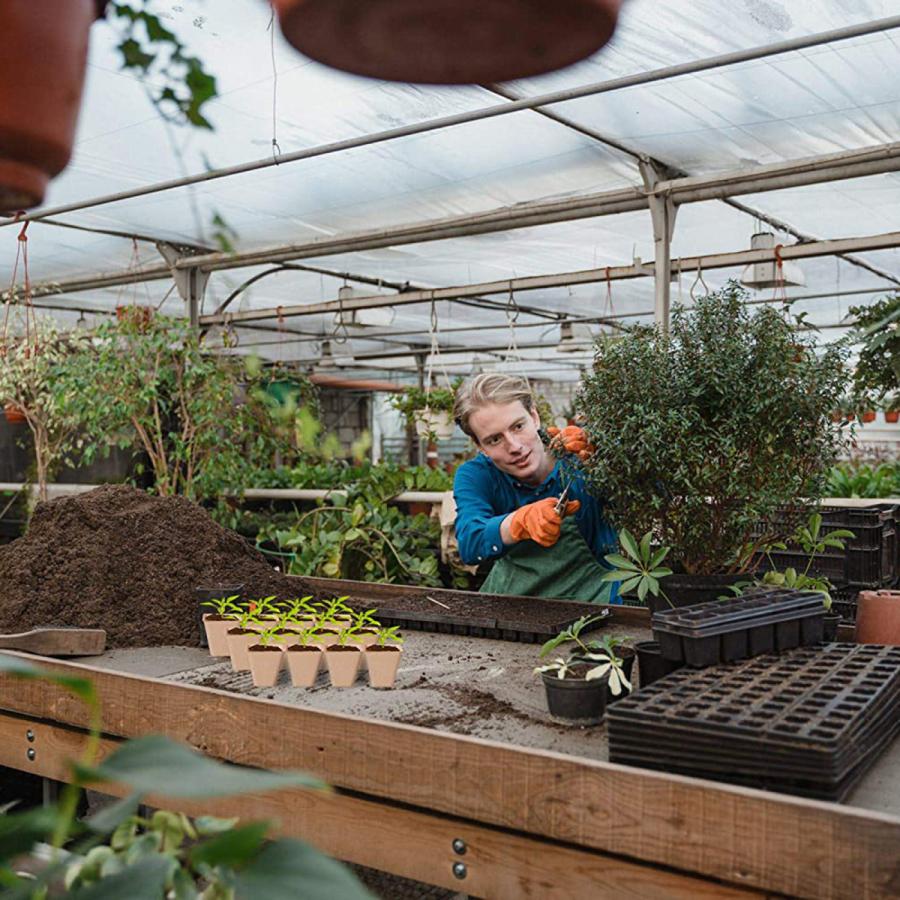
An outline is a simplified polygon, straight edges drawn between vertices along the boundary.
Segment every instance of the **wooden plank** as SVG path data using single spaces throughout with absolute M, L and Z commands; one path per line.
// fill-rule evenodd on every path
M 388 602 L 392 597 L 418 595 L 427 590 L 428 595 L 438 600 L 442 600 L 448 597 L 471 595 L 482 600 L 514 597 L 526 603 L 534 598 L 525 596 L 486 594 L 437 588 L 424 588 L 405 585 L 372 583 L 351 580 L 303 577 L 303 581 L 310 587 L 317 591 L 335 596 L 352 595 L 367 597 L 375 601 L 382 599 Z M 631 625 L 650 628 L 650 612 L 647 608 L 613 604 L 608 606 L 611 612 L 610 621 L 616 624 Z M 569 601 L 559 600 L 561 604 Z M 598 604 L 591 604 L 597 606 L 606 606 Z
M 86 665 L 39 659 L 39 663 L 56 672 L 92 677 L 104 705 L 104 730 L 125 738 L 155 731 L 186 741 L 213 756 L 251 765 L 304 769 L 339 787 L 522 832 L 700 874 L 733 884 L 805 897 L 895 897 L 900 895 L 900 818 L 818 802 L 401 725 L 295 707 L 266 700 L 101 670 Z M 84 706 L 58 689 L 41 683 L 6 678 L 0 679 L 0 708 L 85 728 Z
M 272 832 L 300 838 L 337 858 L 485 898 L 512 898 L 533 897 L 566 900 L 574 896 L 642 900 L 647 897 L 675 900 L 750 900 L 761 896 L 758 892 L 735 888 L 580 849 L 562 846 L 461 821 L 338 794 L 321 795 L 308 791 L 295 790 L 192 802 L 168 797 L 147 798 L 150 805 L 195 815 L 203 814 L 278 821 Z M 61 781 L 69 778 L 68 761 L 79 756 L 85 741 L 85 733 L 0 712 L 0 765 Z M 106 737 L 100 744 L 102 757 L 113 751 L 121 742 Z M 462 880 L 452 872 L 455 862 L 467 867 Z M 454 840 L 465 842 L 464 854 L 453 851 Z M 124 790 L 104 785 L 104 791 L 120 796 Z M 25 755 L 30 747 L 36 753 L 33 762 Z

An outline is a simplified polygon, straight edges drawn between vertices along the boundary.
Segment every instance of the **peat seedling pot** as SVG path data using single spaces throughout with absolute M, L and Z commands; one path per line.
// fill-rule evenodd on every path
M 827 612 L 824 617 L 824 627 L 823 642 L 834 642 L 837 638 L 837 630 L 842 618 L 841 613 Z
M 402 648 L 391 646 L 371 646 L 366 649 L 365 653 L 368 669 L 370 686 L 376 688 L 393 688 L 402 655 Z
M 364 650 L 372 646 L 377 641 L 378 635 L 378 630 L 373 628 L 366 628 L 359 631 L 354 635 Z
M 248 649 L 249 666 L 254 687 L 273 687 L 277 682 L 282 664 L 284 651 L 280 648 L 267 645 L 253 644 Z
M 599 724 L 602 720 L 606 706 L 608 687 L 606 678 L 586 681 L 582 677 L 559 679 L 555 672 L 544 672 L 542 678 L 546 692 L 549 713 L 554 717 L 571 721 L 576 724 L 585 725 Z
M 351 687 L 356 681 L 363 655 L 360 649 L 354 646 L 344 646 L 331 644 L 324 652 L 332 687 Z
M 855 638 L 858 643 L 888 645 L 900 645 L 900 591 L 887 590 L 861 591 L 858 595 Z
M 320 668 L 323 652 L 321 648 L 315 645 L 304 645 L 295 644 L 288 647 L 286 651 L 287 662 L 293 686 L 306 688 L 314 686 Z
M 641 688 L 645 687 L 668 674 L 682 667 L 684 663 L 667 660 L 661 654 L 659 642 L 654 641 L 646 641 L 635 644 L 638 661 Z
M 200 636 L 206 640 L 201 640 L 201 646 L 209 647 L 210 655 L 214 657 L 224 657 L 230 655 L 227 637 L 228 629 L 234 626 L 235 619 L 227 616 L 222 616 L 212 613 L 204 613 L 202 617 L 203 629 Z
M 250 666 L 248 650 L 251 645 L 257 643 L 259 639 L 258 632 L 252 629 L 243 629 L 239 627 L 228 629 L 227 636 L 228 647 L 232 665 L 235 672 L 250 671 Z
M 198 611 L 200 618 L 200 646 L 210 646 L 211 656 L 229 656 L 226 637 L 228 626 L 219 624 L 223 622 L 233 622 L 233 619 L 223 618 L 213 613 L 207 611 L 210 607 L 204 607 L 202 603 L 223 598 L 236 597 L 235 603 L 241 603 L 244 584 L 199 586 L 194 589 L 198 604 Z M 217 623 L 214 627 L 217 637 L 217 641 L 215 651 L 210 638 L 210 628 L 205 624 L 209 622 Z

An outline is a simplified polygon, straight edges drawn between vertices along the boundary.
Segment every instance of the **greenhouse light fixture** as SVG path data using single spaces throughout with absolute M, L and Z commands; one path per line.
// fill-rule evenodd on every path
M 740 279 L 740 283 L 747 287 L 758 289 L 776 288 L 790 286 L 804 286 L 806 282 L 802 269 L 794 262 L 781 260 L 776 252 L 776 258 L 771 260 L 751 264 L 746 266 Z M 776 250 L 775 236 L 770 232 L 759 232 L 752 235 L 751 240 L 751 250 L 763 249 Z

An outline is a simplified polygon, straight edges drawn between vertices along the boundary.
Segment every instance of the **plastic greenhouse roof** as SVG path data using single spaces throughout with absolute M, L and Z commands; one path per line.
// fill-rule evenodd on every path
M 270 248 L 354 232 L 641 185 L 636 153 L 646 154 L 684 173 L 699 176 L 890 143 L 900 135 L 900 85 L 896 77 L 900 28 L 555 104 L 552 111 L 633 151 L 626 152 L 529 110 L 54 216 L 53 222 L 141 236 L 139 240 L 34 221 L 28 228 L 32 282 L 60 282 L 162 264 L 152 239 L 214 248 L 212 218 L 218 214 L 234 232 L 238 251 Z M 72 163 L 52 184 L 45 205 L 56 206 L 267 157 L 275 139 L 282 153 L 507 102 L 486 87 L 426 87 L 372 81 L 329 70 L 298 55 L 270 27 L 270 8 L 261 0 L 155 0 L 148 4 L 217 77 L 220 96 L 207 107 L 213 133 L 171 126 L 157 115 L 139 81 L 119 69 L 113 29 L 99 22 L 92 31 L 88 77 Z M 233 312 L 334 300 L 346 279 L 359 295 L 391 294 L 401 285 L 437 288 L 653 260 L 653 232 L 649 210 L 298 260 L 299 265 L 335 273 L 294 269 L 260 279 L 228 306 Z M 807 0 L 802 4 L 762 0 L 717 0 L 626 0 L 614 41 L 591 59 L 557 73 L 503 86 L 518 97 L 529 97 L 900 14 L 900 0 Z M 890 173 L 740 196 L 738 202 L 818 240 L 900 231 L 900 174 Z M 541 374 L 562 380 L 574 379 L 589 353 L 559 355 L 557 315 L 653 314 L 654 282 L 646 278 L 519 291 L 515 338 L 520 358 L 541 360 Z M 819 340 L 834 340 L 850 305 L 867 303 L 900 284 L 900 250 L 855 252 L 878 273 L 833 256 L 801 260 L 807 285 L 787 290 L 821 327 Z M 415 372 L 408 345 L 429 348 L 430 306 L 425 303 L 362 312 L 335 356 L 356 358 L 350 371 Z M 441 356 L 449 372 L 502 361 L 510 345 L 508 295 L 490 294 L 493 305 L 439 301 L 435 308 L 443 347 L 467 351 Z M 672 258 L 748 249 L 755 217 L 718 200 L 680 205 L 672 241 Z M 331 312 L 238 328 L 241 351 L 314 363 L 336 323 Z M 170 278 L 125 287 L 96 288 L 37 301 L 68 325 L 84 310 L 110 311 L 121 302 L 151 303 L 177 315 L 185 311 Z M 212 273 L 202 311 L 209 314 L 243 282 L 271 267 L 261 265 Z M 740 268 L 684 272 L 672 288 L 672 300 L 689 303 L 692 290 L 741 275 Z M 0 227 L 0 283 L 9 284 L 16 252 L 16 227 Z M 782 232 L 777 241 L 791 245 L 797 238 Z

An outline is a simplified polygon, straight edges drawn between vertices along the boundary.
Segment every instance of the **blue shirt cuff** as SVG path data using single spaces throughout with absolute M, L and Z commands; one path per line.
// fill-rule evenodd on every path
M 508 514 L 503 514 L 489 519 L 485 522 L 480 551 L 477 562 L 497 558 L 503 555 L 507 549 L 503 543 L 500 530 L 501 524 Z

